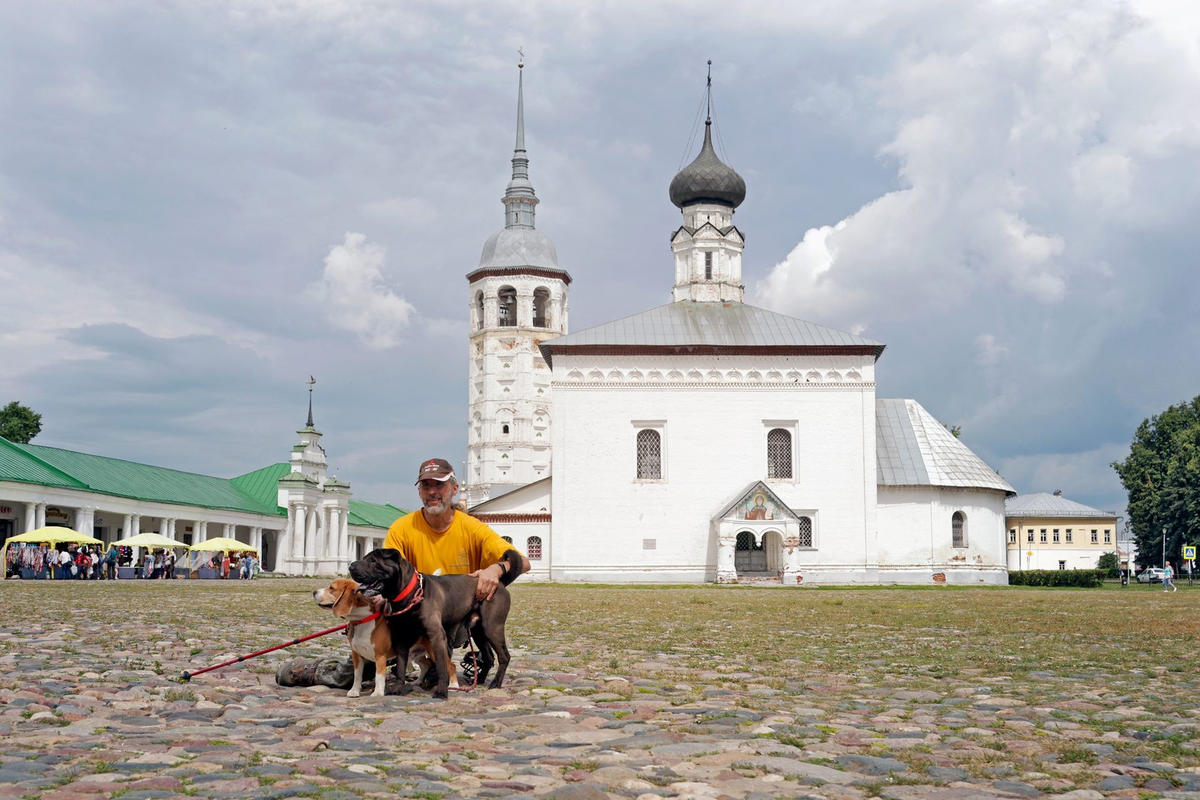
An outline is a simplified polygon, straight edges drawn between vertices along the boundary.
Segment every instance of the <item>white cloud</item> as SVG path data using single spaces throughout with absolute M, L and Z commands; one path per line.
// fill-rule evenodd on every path
M 374 349 L 385 349 L 399 345 L 401 332 L 407 327 L 414 312 L 413 306 L 386 286 L 382 270 L 386 253 L 384 247 L 368 242 L 363 233 L 346 232 L 343 244 L 332 247 L 326 259 L 322 278 L 308 287 L 307 293 L 325 313 L 327 321 L 334 327 L 355 333 L 364 344 Z

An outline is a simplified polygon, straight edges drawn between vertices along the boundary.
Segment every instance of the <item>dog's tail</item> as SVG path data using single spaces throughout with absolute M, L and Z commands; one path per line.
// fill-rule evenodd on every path
M 522 559 L 519 553 L 513 549 L 505 550 L 500 562 L 506 563 L 507 567 L 504 573 L 501 577 L 501 583 L 506 586 L 512 583 L 522 573 Z

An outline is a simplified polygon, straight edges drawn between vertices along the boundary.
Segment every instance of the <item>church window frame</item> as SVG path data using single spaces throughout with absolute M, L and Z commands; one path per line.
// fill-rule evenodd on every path
M 816 517 L 815 513 L 806 513 L 798 516 L 797 533 L 797 547 L 801 549 L 812 550 L 817 549 L 816 526 Z
M 516 327 L 518 323 L 517 319 L 518 309 L 517 293 L 515 288 L 511 286 L 503 286 L 497 292 L 497 300 L 498 304 L 497 323 L 498 327 Z
M 529 561 L 540 561 L 542 558 L 543 547 L 542 538 L 539 536 L 531 536 L 527 538 L 526 547 L 526 555 Z
M 533 327 L 544 328 L 551 328 L 550 321 L 551 294 L 548 288 L 540 286 L 533 291 Z
M 713 255 L 712 251 L 705 251 L 704 256 L 705 280 L 710 281 L 713 279 Z
M 951 524 L 952 532 L 952 547 L 958 549 L 963 549 L 968 547 L 967 516 L 964 511 L 958 510 L 952 514 Z
M 632 459 L 634 467 L 634 481 L 638 483 L 665 483 L 667 479 L 667 448 L 666 423 L 662 420 L 634 420 L 633 425 L 634 430 Z
M 764 470 L 764 479 L 771 482 L 793 483 L 798 480 L 797 446 L 798 438 L 798 420 L 763 420 L 762 449 L 761 463 Z M 782 439 L 787 436 L 786 445 Z

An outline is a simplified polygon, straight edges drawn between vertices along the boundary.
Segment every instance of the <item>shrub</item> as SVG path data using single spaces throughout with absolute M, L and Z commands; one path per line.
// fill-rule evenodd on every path
M 1101 587 L 1105 571 L 1094 570 L 1035 570 L 1009 571 L 1009 585 L 1026 586 L 1092 588 Z

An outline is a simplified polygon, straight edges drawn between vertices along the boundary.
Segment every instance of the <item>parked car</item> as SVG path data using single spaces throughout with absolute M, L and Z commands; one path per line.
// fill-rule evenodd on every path
M 1165 573 L 1164 569 L 1160 568 L 1148 568 L 1136 576 L 1139 583 L 1162 583 Z

